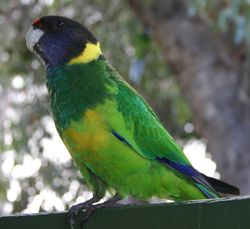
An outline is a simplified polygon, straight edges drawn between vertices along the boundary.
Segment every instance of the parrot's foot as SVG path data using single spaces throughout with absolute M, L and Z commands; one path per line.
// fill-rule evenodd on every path
M 117 203 L 116 202 L 122 199 L 121 198 L 117 193 L 116 195 L 104 202 L 100 204 L 93 205 L 101 199 L 99 198 L 94 196 L 89 200 L 85 202 L 75 205 L 71 207 L 68 213 L 70 224 L 71 229 L 74 229 L 75 219 L 80 210 L 84 211 L 84 217 L 81 222 L 82 227 L 88 220 L 94 211 L 101 208 L 106 208 L 108 207 L 121 206 Z
M 100 201 L 101 198 L 97 196 L 93 195 L 94 196 L 90 199 L 86 201 L 73 206 L 69 209 L 68 213 L 69 221 L 71 229 L 75 228 L 74 227 L 75 222 L 75 218 L 81 210 L 88 209 L 92 204 L 97 202 Z
M 85 212 L 84 217 L 81 221 L 81 228 L 83 228 L 84 224 L 88 222 L 89 219 L 92 214 L 93 213 L 98 209 L 111 207 L 115 207 L 122 206 L 118 203 L 117 202 L 122 199 L 121 198 L 117 193 L 116 195 L 115 195 L 111 198 L 104 202 L 99 204 L 91 205 L 87 208 Z

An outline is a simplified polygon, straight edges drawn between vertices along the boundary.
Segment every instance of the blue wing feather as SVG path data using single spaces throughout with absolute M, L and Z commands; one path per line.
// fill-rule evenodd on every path
M 219 197 L 214 189 L 209 183 L 203 175 L 198 171 L 191 166 L 189 165 L 183 165 L 176 162 L 174 162 L 166 158 L 162 158 L 158 157 L 155 159 L 157 160 L 180 172 L 182 174 L 189 179 L 193 180 L 194 181 L 196 186 L 209 198 L 214 198 Z

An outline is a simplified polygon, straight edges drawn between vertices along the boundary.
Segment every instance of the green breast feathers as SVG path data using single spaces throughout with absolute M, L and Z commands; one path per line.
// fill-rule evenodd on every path
M 48 69 L 47 72 L 46 84 L 49 92 L 52 112 L 54 117 L 54 120 L 58 129 L 60 132 L 68 126 L 71 120 L 76 120 L 82 118 L 85 112 L 89 108 L 93 108 L 98 104 L 102 104 L 107 99 L 111 96 L 110 90 L 108 89 L 112 87 L 112 82 L 109 77 L 105 69 L 106 65 L 105 60 L 101 60 L 94 61 L 87 64 L 83 64 L 65 65 L 58 67 Z

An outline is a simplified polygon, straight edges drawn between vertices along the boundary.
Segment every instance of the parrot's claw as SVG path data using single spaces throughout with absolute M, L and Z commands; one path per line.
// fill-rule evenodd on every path
M 81 221 L 81 225 L 83 228 L 83 226 L 88 220 L 94 211 L 98 209 L 103 208 L 119 206 L 121 206 L 117 203 L 116 202 L 122 199 L 120 197 L 118 194 L 114 195 L 114 196 L 103 203 L 94 205 L 94 203 L 98 202 L 101 199 L 95 196 L 89 200 L 85 202 L 72 206 L 69 211 L 68 214 L 70 226 L 71 229 L 74 229 L 75 222 L 75 218 L 81 210 L 82 211 L 84 212 L 84 217 Z
M 101 198 L 98 197 L 94 195 L 92 198 L 82 203 L 80 203 L 71 207 L 68 212 L 68 214 L 70 226 L 71 229 L 74 229 L 75 219 L 75 218 L 81 210 L 86 210 L 92 206 L 92 204 L 98 202 Z
M 84 215 L 84 216 L 82 220 L 81 221 L 81 228 L 85 227 L 84 226 L 84 224 L 86 224 L 90 218 L 93 213 L 98 209 L 112 207 L 117 207 L 121 206 L 121 204 L 112 202 L 105 202 L 103 203 L 94 205 L 90 205 L 86 210 L 85 208 Z

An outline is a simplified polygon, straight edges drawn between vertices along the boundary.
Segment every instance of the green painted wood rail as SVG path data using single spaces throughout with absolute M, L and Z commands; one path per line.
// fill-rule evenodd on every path
M 228 198 L 200 201 L 192 201 L 175 203 L 138 206 L 127 206 L 105 209 L 100 209 L 96 211 L 82 228 L 87 229 L 141 229 L 139 228 L 148 229 L 220 229 L 250 229 L 250 196 L 244 197 Z M 45 213 L 25 215 L 23 214 L 0 217 L 0 229 L 70 229 L 67 219 L 67 213 L 63 212 L 53 213 Z M 75 229 L 80 228 L 80 220 L 83 215 L 79 215 L 77 218 L 77 223 Z

